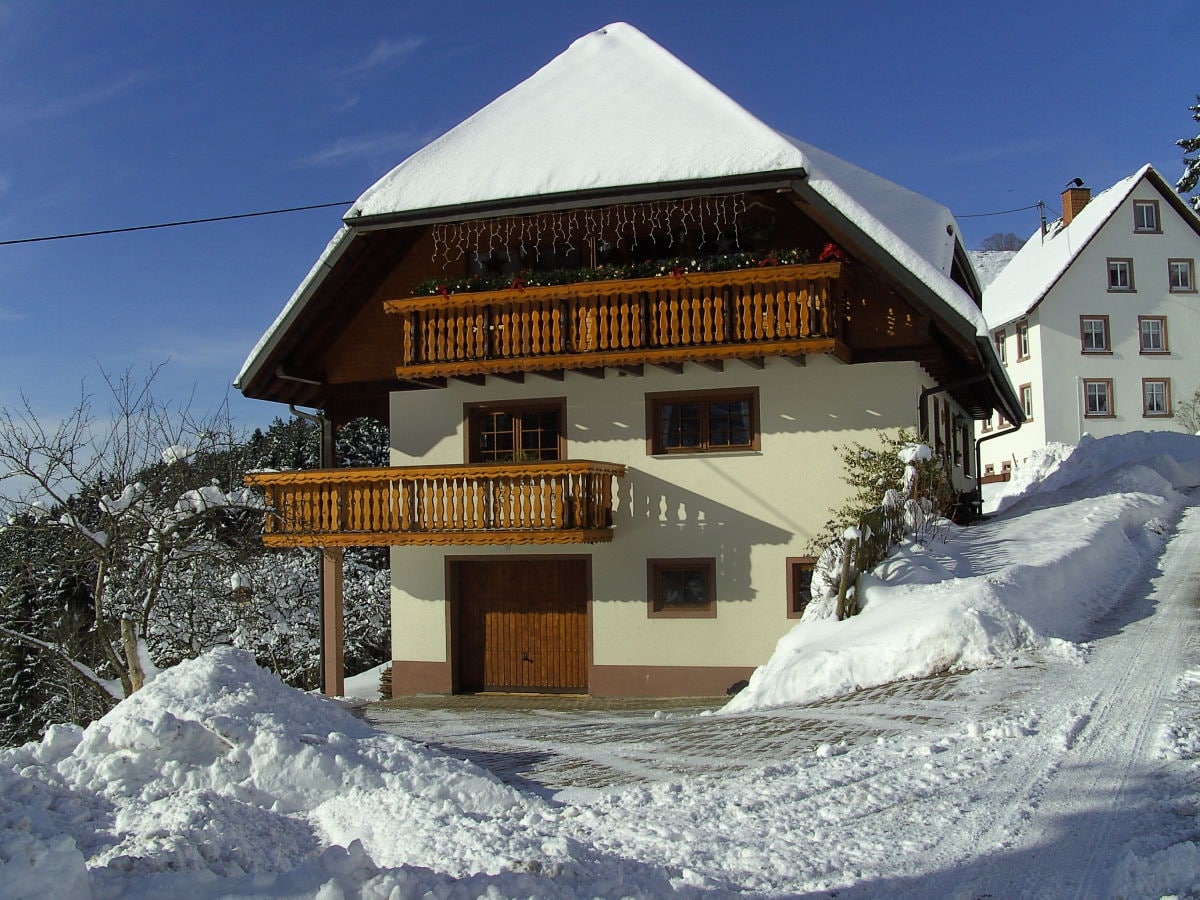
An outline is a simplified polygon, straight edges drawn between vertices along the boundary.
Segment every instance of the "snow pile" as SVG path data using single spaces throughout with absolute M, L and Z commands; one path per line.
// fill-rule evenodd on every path
M 227 648 L 172 668 L 86 729 L 54 726 L 42 741 L 0 754 L 0 878 L 8 897 L 89 897 L 89 867 L 93 885 L 136 883 L 145 896 L 163 896 L 186 885 L 188 896 L 209 896 L 196 885 L 213 885 L 213 896 L 239 895 L 240 888 L 285 874 L 304 896 L 326 881 L 362 882 L 381 873 L 380 866 L 403 867 L 391 877 L 430 888 L 476 873 L 559 871 L 571 859 L 564 845 L 546 832 L 546 804 L 504 785 L 485 771 L 375 730 L 328 701 L 290 689 L 255 665 L 249 653 Z
M 911 542 L 860 582 L 860 614 L 845 621 L 804 619 L 779 641 L 774 653 L 724 709 L 733 712 L 811 701 L 899 680 L 1002 664 L 1032 650 L 1074 653 L 1073 643 L 1086 640 L 1091 622 L 1108 610 L 1147 559 L 1158 554 L 1185 501 L 1179 491 L 1200 484 L 1200 439 L 1180 434 L 1134 433 L 1096 440 L 1086 437 L 1073 452 L 1057 446 L 1033 456 L 1030 471 L 1013 475 L 1019 492 L 1001 499 L 1002 515 L 977 526 L 948 529 L 944 541 L 926 544 Z

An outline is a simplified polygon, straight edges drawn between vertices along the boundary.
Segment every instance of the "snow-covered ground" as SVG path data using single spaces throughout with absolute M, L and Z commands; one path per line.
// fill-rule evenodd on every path
M 846 622 L 802 621 L 731 707 L 710 721 L 734 719 L 749 731 L 767 715 L 754 709 L 963 666 L 975 670 L 959 682 L 981 699 L 863 746 L 823 743 L 816 751 L 733 773 L 685 777 L 590 794 L 543 795 L 516 789 L 472 765 L 367 726 L 334 703 L 286 688 L 239 650 L 223 649 L 168 670 L 89 729 L 54 728 L 41 743 L 0 753 L 0 897 L 280 898 L 788 896 L 889 897 L 1152 897 L 1200 894 L 1200 492 L 1200 439 L 1162 433 L 1086 441 L 1072 454 L 1055 447 L 1038 457 L 990 521 L 905 550 L 869 579 L 860 616 Z

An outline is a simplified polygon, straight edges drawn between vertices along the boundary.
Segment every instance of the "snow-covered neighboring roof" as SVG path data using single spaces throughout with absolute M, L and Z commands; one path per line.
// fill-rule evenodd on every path
M 950 278 L 959 231 L 947 207 L 769 127 L 647 36 L 626 23 L 615 23 L 578 39 L 540 70 L 396 166 L 360 196 L 344 217 L 351 233 L 340 232 L 251 354 L 234 384 L 241 385 L 254 375 L 270 347 L 323 280 L 337 248 L 353 238 L 353 229 L 421 212 L 459 211 L 465 206 L 511 200 L 513 204 L 580 193 L 758 176 L 794 177 L 801 188 L 811 190 L 945 303 L 947 316 L 962 332 L 985 336 L 988 329 L 977 304 Z
M 1019 251 L 1015 250 L 976 250 L 968 252 L 982 289 L 986 290 L 1013 259 Z
M 1024 316 L 1040 303 L 1049 291 L 1142 179 L 1154 169 L 1147 163 L 1137 171 L 1094 197 L 1064 226 L 1061 219 L 1050 226 L 1044 238 L 1038 229 L 984 292 L 984 316 L 991 327 L 999 327 Z

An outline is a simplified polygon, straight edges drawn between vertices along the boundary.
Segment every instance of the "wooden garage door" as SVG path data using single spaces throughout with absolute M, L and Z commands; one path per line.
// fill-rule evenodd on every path
M 582 559 L 505 559 L 454 561 L 453 581 L 456 597 L 455 638 L 459 691 L 502 690 L 540 692 L 587 691 L 587 561 Z

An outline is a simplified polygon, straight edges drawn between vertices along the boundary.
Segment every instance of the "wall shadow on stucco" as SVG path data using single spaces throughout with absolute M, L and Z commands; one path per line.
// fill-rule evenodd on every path
M 646 557 L 672 558 L 715 557 L 719 581 L 723 588 L 719 599 L 748 601 L 754 599 L 750 576 L 750 549 L 759 545 L 784 545 L 800 539 L 791 532 L 708 497 L 640 470 L 630 468 L 616 486 L 614 516 L 615 540 L 628 547 L 642 543 Z

